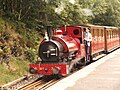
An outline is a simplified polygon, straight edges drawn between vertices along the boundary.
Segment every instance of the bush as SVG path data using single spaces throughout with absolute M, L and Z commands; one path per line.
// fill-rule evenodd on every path
M 31 62 L 35 62 L 37 60 L 38 56 L 37 55 L 37 51 L 35 49 L 29 48 L 28 48 L 26 52 L 25 50 L 26 59 L 27 59 Z

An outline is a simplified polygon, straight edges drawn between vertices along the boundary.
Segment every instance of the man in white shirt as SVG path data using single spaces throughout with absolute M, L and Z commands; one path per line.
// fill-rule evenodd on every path
M 89 28 L 85 28 L 84 35 L 84 41 L 86 52 L 86 60 L 89 61 L 90 59 L 89 60 L 90 48 L 90 44 L 92 40 L 92 36 L 90 32 Z

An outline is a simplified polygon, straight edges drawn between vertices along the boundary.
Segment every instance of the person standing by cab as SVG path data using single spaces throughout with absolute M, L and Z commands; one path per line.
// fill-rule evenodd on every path
M 90 29 L 89 28 L 85 28 L 84 31 L 84 41 L 86 53 L 86 60 L 89 61 L 90 59 L 89 60 L 90 51 L 90 47 L 92 39 L 92 34 L 91 36 Z

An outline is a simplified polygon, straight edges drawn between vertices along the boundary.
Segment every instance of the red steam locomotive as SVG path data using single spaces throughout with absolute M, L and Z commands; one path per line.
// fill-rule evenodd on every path
M 45 35 L 45 38 L 41 43 L 39 47 L 39 53 L 38 51 L 39 57 L 43 60 L 39 63 L 30 64 L 30 73 L 35 74 L 39 74 L 44 75 L 46 76 L 56 74 L 54 75 L 59 74 L 64 76 L 67 75 L 73 71 L 80 68 L 82 66 L 92 62 L 92 58 L 102 53 L 107 53 L 119 47 L 120 45 L 120 32 L 119 28 L 115 27 L 102 26 L 90 25 L 83 25 L 79 26 L 69 26 L 61 27 L 57 30 L 52 30 L 51 26 L 49 26 L 47 27 L 47 31 Z M 87 61 L 86 59 L 86 55 L 84 41 L 84 35 L 83 37 L 84 29 L 85 27 L 89 28 L 92 35 L 92 40 L 90 50 L 90 55 L 88 55 L 89 59 Z

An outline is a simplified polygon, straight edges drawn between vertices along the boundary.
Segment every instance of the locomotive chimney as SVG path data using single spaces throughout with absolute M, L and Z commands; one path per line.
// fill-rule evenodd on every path
M 47 34 L 49 41 L 52 37 L 53 32 L 52 29 L 52 25 L 47 25 Z

